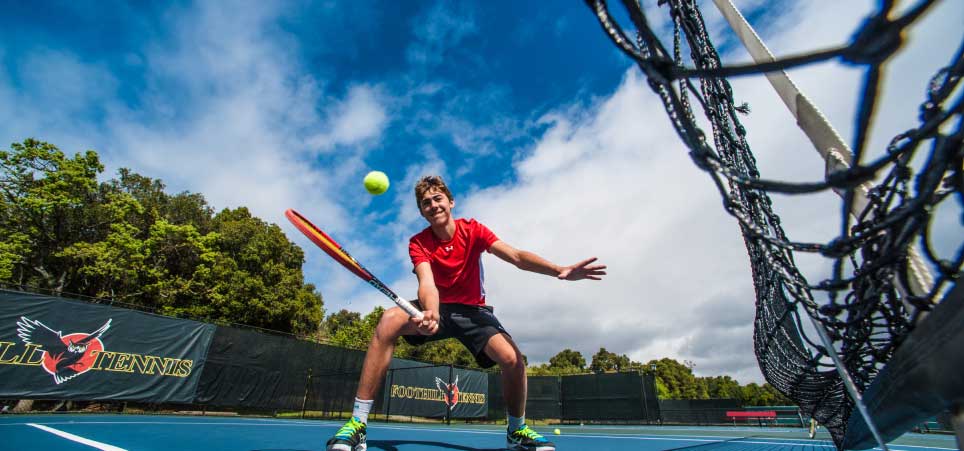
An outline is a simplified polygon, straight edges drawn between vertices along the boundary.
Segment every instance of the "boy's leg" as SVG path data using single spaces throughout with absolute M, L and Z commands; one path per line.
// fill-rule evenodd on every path
M 496 334 L 490 338 L 485 348 L 485 353 L 500 366 L 502 374 L 503 394 L 508 414 L 515 417 L 524 417 L 527 392 L 527 383 L 525 362 L 521 352 L 512 340 L 504 334 Z
M 352 418 L 327 442 L 327 451 L 362 451 L 366 449 L 367 428 L 366 426 L 368 413 L 374 401 L 374 396 L 381 384 L 390 363 L 395 341 L 402 335 L 416 333 L 416 329 L 409 321 L 409 316 L 397 306 L 385 312 L 376 327 L 369 348 L 366 353 L 352 414 Z
M 384 313 L 375 329 L 368 349 L 366 353 L 356 395 L 358 399 L 372 400 L 380 387 L 390 363 L 396 340 L 402 335 L 417 333 L 416 329 L 409 321 L 410 316 L 398 307 L 393 307 Z
M 503 393 L 509 418 L 507 430 L 507 448 L 511 450 L 530 451 L 555 451 L 555 445 L 525 425 L 525 410 L 527 391 L 527 382 L 525 362 L 521 352 L 512 340 L 506 334 L 498 333 L 489 339 L 484 349 L 487 356 L 497 363 L 502 371 Z

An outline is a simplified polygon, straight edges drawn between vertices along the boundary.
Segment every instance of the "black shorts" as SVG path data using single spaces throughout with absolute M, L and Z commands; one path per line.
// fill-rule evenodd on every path
M 429 342 L 451 338 L 456 338 L 471 352 L 479 366 L 486 368 L 494 366 L 495 362 L 485 354 L 484 349 L 491 337 L 500 333 L 510 336 L 494 315 L 492 306 L 476 306 L 461 304 L 453 304 L 441 303 L 439 307 L 439 329 L 435 335 L 406 335 L 402 337 L 409 343 L 416 346 Z M 420 306 L 417 301 L 412 301 L 420 311 Z

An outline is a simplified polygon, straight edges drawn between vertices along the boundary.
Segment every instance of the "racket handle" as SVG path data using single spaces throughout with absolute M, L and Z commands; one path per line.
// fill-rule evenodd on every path
M 422 312 L 415 308 L 413 304 L 408 301 L 401 298 L 395 298 L 393 301 L 409 315 L 417 319 L 417 320 L 421 320 L 424 316 Z

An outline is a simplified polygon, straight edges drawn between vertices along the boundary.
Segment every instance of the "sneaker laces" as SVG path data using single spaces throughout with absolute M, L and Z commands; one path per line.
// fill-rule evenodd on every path
M 546 442 L 547 440 L 541 435 L 527 425 L 523 425 L 522 427 L 512 433 L 512 435 L 520 435 L 534 441 L 539 442 Z
M 365 424 L 360 422 L 357 418 L 353 417 L 345 425 L 341 427 L 335 435 L 335 437 L 343 439 L 350 439 L 357 431 L 365 426 Z

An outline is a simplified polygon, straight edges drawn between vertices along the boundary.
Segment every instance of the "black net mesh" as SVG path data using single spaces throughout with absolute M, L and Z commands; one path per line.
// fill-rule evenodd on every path
M 853 396 L 848 396 L 842 369 L 859 392 L 872 381 L 916 323 L 959 278 L 964 257 L 964 240 L 958 238 L 942 256 L 932 243 L 933 214 L 939 207 L 955 209 L 954 217 L 961 218 L 960 206 L 964 203 L 964 151 L 962 145 L 962 96 L 959 84 L 964 68 L 963 45 L 931 80 L 920 107 L 920 126 L 896 135 L 882 156 L 868 162 L 863 157 L 883 64 L 902 46 L 902 32 L 937 2 L 922 0 L 898 15 L 892 2 L 885 1 L 863 22 L 848 45 L 769 63 L 724 67 L 708 34 L 701 13 L 694 0 L 659 0 L 659 5 L 670 15 L 674 27 L 672 51 L 668 50 L 648 23 L 645 11 L 636 0 L 621 1 L 636 29 L 636 40 L 630 39 L 610 13 L 605 0 L 585 0 L 613 42 L 637 64 L 664 105 L 671 122 L 697 166 L 709 174 L 724 199 L 724 209 L 739 221 L 748 251 L 757 298 L 754 343 L 759 363 L 766 380 L 800 405 L 803 412 L 827 427 L 839 447 L 849 418 L 854 412 Z M 737 114 L 747 110 L 737 105 L 725 76 L 762 73 L 836 58 L 866 68 L 850 166 L 830 173 L 824 182 L 791 183 L 761 178 Z M 804 194 L 832 189 L 843 197 L 839 236 L 827 243 L 805 243 L 788 239 L 767 193 Z M 832 276 L 815 284 L 807 281 L 796 268 L 793 252 L 810 252 L 829 258 Z M 701 108 L 712 129 L 712 146 L 694 116 L 693 107 Z M 813 318 L 815 328 L 805 328 L 800 316 Z M 867 207 L 850 215 L 853 206 L 865 203 Z M 925 266 L 924 271 L 908 269 L 912 263 Z M 929 272 L 934 279 L 920 281 L 923 272 Z M 691 60 L 683 62 L 684 46 Z

